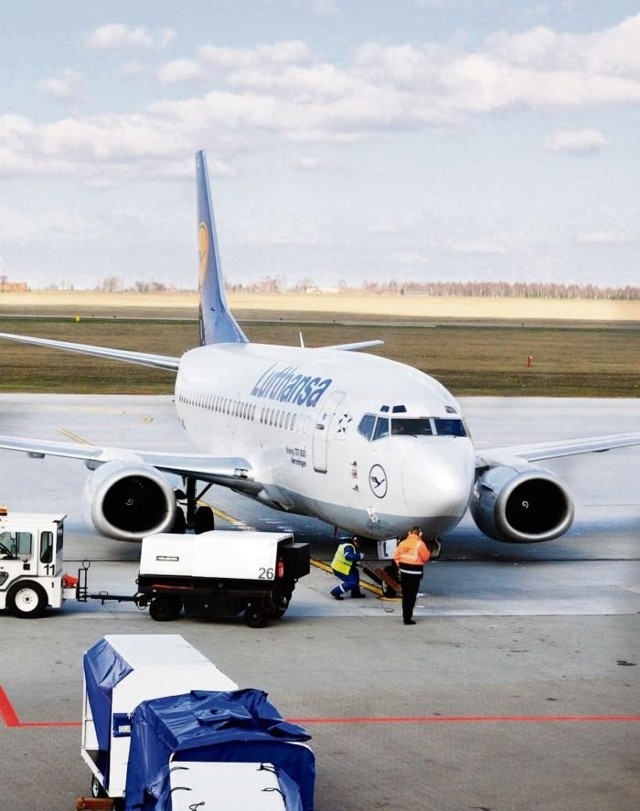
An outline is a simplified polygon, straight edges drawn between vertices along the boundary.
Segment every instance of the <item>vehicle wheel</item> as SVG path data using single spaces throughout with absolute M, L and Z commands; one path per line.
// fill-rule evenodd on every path
M 34 618 L 41 617 L 44 613 L 48 603 L 46 592 L 39 584 L 28 581 L 24 581 L 15 586 L 11 591 L 8 597 L 8 606 L 13 614 L 17 617 L 24 618 Z
M 280 619 L 286 612 L 290 602 L 291 597 L 282 596 L 277 599 L 276 605 L 270 612 L 270 616 L 276 619 Z
M 107 797 L 106 793 L 97 777 L 94 775 L 91 780 L 90 794 L 92 798 L 98 798 Z
M 204 532 L 211 531 L 214 529 L 214 516 L 212 508 L 207 506 L 201 506 L 196 509 L 194 520 L 194 530 L 195 534 L 200 534 Z
M 267 623 L 267 613 L 262 606 L 249 605 L 244 612 L 244 618 L 247 625 L 252 628 L 259 628 L 264 627 Z
M 287 608 L 288 607 L 279 607 L 274 609 L 270 612 L 270 616 L 275 619 L 279 619 L 283 617 L 286 612 Z
M 182 602 L 178 598 L 170 596 L 159 596 L 152 599 L 149 605 L 149 612 L 151 617 L 156 621 L 163 622 L 175 620 L 182 609 Z

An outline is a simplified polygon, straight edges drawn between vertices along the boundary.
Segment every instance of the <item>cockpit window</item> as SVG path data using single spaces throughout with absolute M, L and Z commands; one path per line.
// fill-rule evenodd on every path
M 367 414 L 362 417 L 358 426 L 358 432 L 370 441 L 379 439 L 389 434 L 389 421 L 388 417 L 377 416 L 373 414 Z
M 376 440 L 388 435 L 389 433 L 389 421 L 387 418 L 379 417 L 377 419 L 373 437 L 373 440 Z
M 461 436 L 463 437 L 468 435 L 461 419 L 450 419 L 434 418 L 435 427 L 437 435 Z
M 371 440 L 375 424 L 376 417 L 372 414 L 365 414 L 360 421 L 358 428 L 358 432 L 363 435 L 366 439 Z
M 385 413 L 384 417 L 373 414 L 367 414 L 362 417 L 358 426 L 359 433 L 371 442 L 390 435 L 423 436 L 457 436 L 466 437 L 467 433 L 463 422 L 460 418 L 398 417 L 389 418 Z
M 404 434 L 413 436 L 424 435 L 432 435 L 433 433 L 431 422 L 428 418 L 394 418 L 392 422 L 392 435 Z

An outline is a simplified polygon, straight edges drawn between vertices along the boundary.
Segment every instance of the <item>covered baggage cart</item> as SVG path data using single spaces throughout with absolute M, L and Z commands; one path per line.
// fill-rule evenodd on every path
M 315 777 L 315 762 L 313 752 L 305 743 L 310 737 L 302 727 L 285 721 L 262 690 L 247 689 L 216 692 L 194 690 L 188 694 L 145 701 L 136 708 L 131 719 L 132 734 L 125 797 L 125 811 L 179 811 L 183 808 L 259 811 L 279 808 L 288 811 L 312 811 Z
M 157 635 L 111 635 L 103 637 L 83 655 L 83 708 L 81 753 L 92 772 L 92 796 L 121 797 L 124 792 L 131 734 L 130 714 L 143 701 L 164 696 L 183 694 L 193 689 L 208 690 L 234 690 L 238 686 L 181 636 L 176 634 Z

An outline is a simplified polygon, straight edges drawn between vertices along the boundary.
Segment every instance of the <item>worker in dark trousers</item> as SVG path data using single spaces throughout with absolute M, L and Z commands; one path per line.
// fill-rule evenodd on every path
M 423 572 L 424 564 L 430 560 L 430 553 L 428 547 L 422 539 L 422 533 L 419 527 L 414 527 L 404 540 L 400 541 L 394 552 L 394 560 L 399 568 L 402 591 L 402 598 L 403 620 L 405 625 L 415 625 L 413 618 L 413 612 Z
M 365 557 L 359 550 L 359 539 L 355 536 L 352 540 L 341 543 L 338 547 L 332 561 L 331 567 L 334 574 L 341 582 L 330 592 L 334 599 L 341 600 L 344 593 L 350 590 L 352 598 L 363 598 L 367 596 L 360 589 L 360 581 L 357 563 Z

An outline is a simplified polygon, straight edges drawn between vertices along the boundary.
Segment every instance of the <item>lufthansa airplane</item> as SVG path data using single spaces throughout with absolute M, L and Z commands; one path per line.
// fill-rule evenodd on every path
M 196 452 L 182 455 L 0 436 L 0 448 L 21 451 L 35 457 L 53 455 L 82 459 L 91 472 L 84 488 L 85 509 L 100 534 L 134 542 L 145 535 L 184 527 L 184 515 L 168 476 L 180 476 L 187 492 L 187 525 L 194 525 L 197 498 L 215 483 L 282 511 L 318 518 L 339 529 L 374 539 L 394 538 L 418 524 L 425 534 L 440 535 L 456 527 L 468 508 L 481 532 L 500 541 L 520 543 L 547 541 L 566 533 L 573 521 L 573 500 L 562 482 L 552 473 L 534 464 L 546 459 L 640 444 L 640 433 L 591 438 L 544 445 L 475 451 L 457 401 L 437 380 L 409 366 L 359 351 L 382 342 L 377 341 L 317 348 L 251 344 L 230 312 L 224 291 L 204 152 L 196 153 L 200 311 L 200 345 L 178 358 L 2 333 L 1 338 L 163 369 L 176 373 L 175 400 L 178 421 Z

